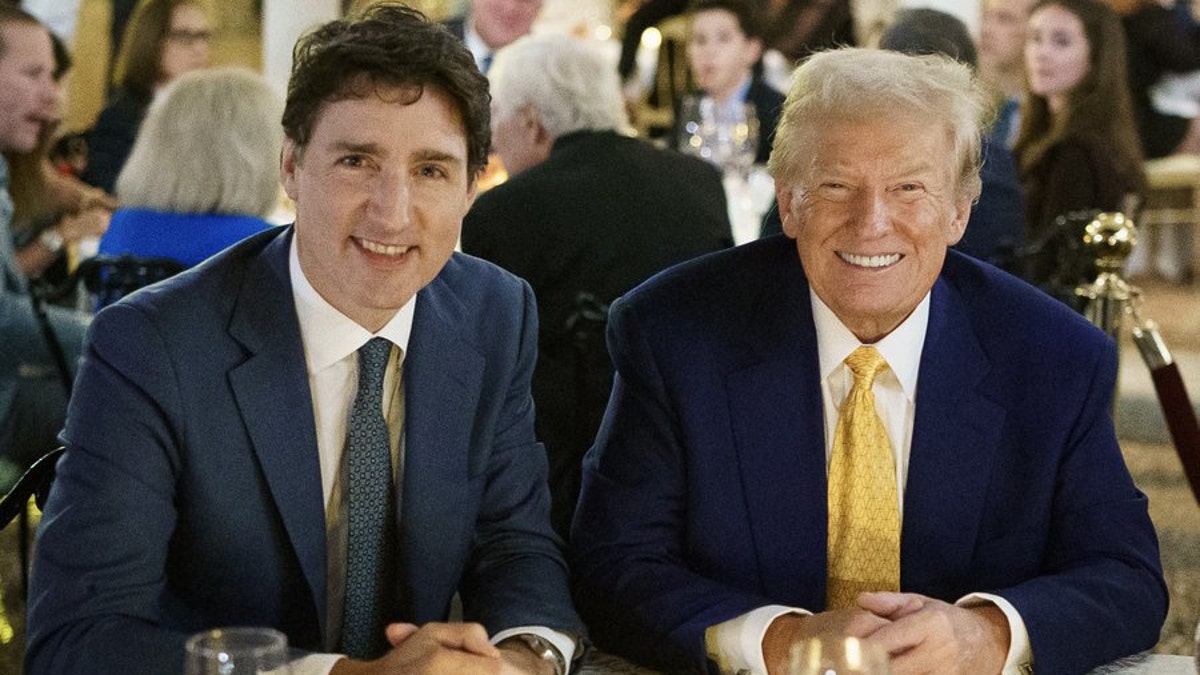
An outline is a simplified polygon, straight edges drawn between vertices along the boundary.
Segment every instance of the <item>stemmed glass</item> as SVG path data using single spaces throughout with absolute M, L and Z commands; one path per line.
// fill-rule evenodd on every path
M 757 153 L 759 130 L 754 105 L 749 103 L 720 106 L 709 96 L 690 95 L 683 98 L 680 108 L 681 123 L 678 144 L 682 151 L 704 159 L 719 167 L 726 175 L 735 174 L 745 179 L 753 165 Z
M 888 655 L 881 648 L 871 643 L 852 637 L 817 637 L 808 639 L 793 645 L 790 652 L 789 675 L 890 675 Z
M 286 636 L 277 630 L 260 627 L 235 627 L 214 629 L 193 635 L 186 642 L 185 675 L 290 675 L 289 657 Z

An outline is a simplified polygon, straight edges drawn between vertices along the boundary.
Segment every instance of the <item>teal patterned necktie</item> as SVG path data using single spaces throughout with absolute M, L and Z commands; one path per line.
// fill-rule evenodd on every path
M 388 428 L 382 410 L 383 380 L 392 344 L 383 338 L 374 338 L 358 350 L 358 386 L 348 426 L 347 444 L 348 518 L 345 598 L 342 649 L 351 658 L 376 658 L 387 649 L 384 629 L 394 585 L 392 577 L 395 507 Z

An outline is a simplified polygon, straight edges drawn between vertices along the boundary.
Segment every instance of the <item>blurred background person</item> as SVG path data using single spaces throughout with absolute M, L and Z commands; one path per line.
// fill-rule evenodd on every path
M 279 123 L 283 102 L 261 76 L 242 68 L 218 68 L 185 74 L 168 87 L 150 109 L 129 158 L 117 181 L 117 194 L 121 204 L 99 245 L 100 254 L 171 258 L 189 267 L 247 236 L 270 227 L 265 218 L 279 202 L 278 161 L 282 138 Z
M 1192 22 L 1185 23 L 1174 10 L 1175 0 L 1105 0 L 1121 17 L 1127 44 L 1128 81 L 1144 157 L 1153 159 L 1179 153 L 1200 154 L 1200 117 L 1195 110 L 1161 110 L 1154 102 L 1152 92 L 1155 85 L 1166 75 L 1200 69 L 1200 28 Z
M 52 448 L 65 416 L 68 391 L 64 382 L 74 371 L 87 322 L 73 312 L 56 307 L 47 308 L 47 317 L 65 362 L 60 364 L 71 372 L 61 372 L 50 344 L 43 334 L 28 292 L 28 281 L 15 260 L 11 228 L 12 202 L 9 195 L 7 160 L 0 156 L 0 490 L 6 490 L 24 466 Z M 58 95 L 53 75 L 55 69 L 50 34 L 36 19 L 13 5 L 0 3 L 0 124 L 0 153 L 33 153 L 45 126 L 57 115 Z
M 51 151 L 56 142 L 63 110 L 63 79 L 71 65 L 71 57 L 61 40 L 52 34 L 56 102 L 53 113 L 41 126 L 37 146 L 30 152 L 4 152 L 9 169 L 9 188 L 13 202 L 12 228 L 17 266 L 28 279 L 41 278 L 52 284 L 62 283 L 68 273 L 67 250 L 76 250 L 87 241 L 95 242 L 106 229 L 116 202 L 106 193 L 85 183 L 71 173 L 62 171 L 51 158 Z
M 88 162 L 84 175 L 85 181 L 112 193 L 116 179 L 129 154 L 146 111 L 158 91 L 184 73 L 208 67 L 210 58 L 211 25 L 207 7 L 197 0 L 142 0 L 127 24 L 116 65 L 114 80 L 116 88 L 92 129 Z
M 716 120 L 745 120 L 742 111 L 747 104 L 753 105 L 757 128 L 757 136 L 753 162 L 764 165 L 768 158 L 784 95 L 765 82 L 757 65 L 763 54 L 762 27 L 753 0 L 695 0 L 690 7 L 691 18 L 687 52 L 692 78 L 697 88 L 693 93 L 702 109 L 709 108 Z M 683 127 L 688 120 L 677 111 L 672 139 L 677 149 L 686 144 L 687 136 Z M 676 110 L 680 111 L 680 102 L 676 101 Z
M 1019 272 L 1017 257 L 1025 238 L 1025 206 L 1013 155 L 998 138 L 985 134 L 982 145 L 981 193 L 972 207 L 967 226 L 962 237 L 952 248 L 1015 273 Z M 900 11 L 892 24 L 881 36 L 880 47 L 914 55 L 943 54 L 968 65 L 978 72 L 977 52 L 966 25 L 958 18 L 945 12 L 928 8 L 909 8 Z
M 751 0 L 762 19 L 760 23 L 763 27 L 761 36 L 765 48 L 777 50 L 791 66 L 814 51 L 856 43 L 854 19 L 850 0 Z M 680 14 L 689 9 L 690 0 L 644 0 L 629 17 L 624 25 L 618 69 L 623 82 L 627 82 L 634 76 L 637 54 L 645 30 L 670 17 Z
M 983 0 L 978 52 L 980 77 L 996 97 L 997 105 L 996 117 L 991 130 L 991 135 L 1002 143 L 1010 147 L 1014 144 L 1019 126 L 1018 109 L 1026 87 L 1024 59 L 1025 38 L 1029 12 L 1034 0 Z
M 1034 284 L 1054 287 L 1053 273 L 1061 266 L 1063 247 L 1055 228 L 1055 220 L 1070 213 L 1090 210 L 1123 211 L 1128 195 L 1138 195 L 1143 188 L 1142 159 L 1127 84 L 1122 24 L 1114 11 L 1100 0 L 1043 0 L 1035 5 L 1030 15 L 1025 52 L 1029 83 L 1015 150 L 1027 205 L 1028 238 L 1032 251 L 1026 265 L 1026 277 Z
M 518 38 L 529 33 L 542 7 L 543 0 L 471 0 L 467 13 L 449 20 L 445 25 L 462 40 L 475 58 L 477 65 L 484 74 L 488 74 L 496 51 L 510 44 Z
M 1106 0 L 1121 16 L 1127 42 L 1129 84 L 1143 155 L 1150 160 L 1178 154 L 1200 155 L 1200 99 L 1185 97 L 1181 106 L 1178 96 L 1156 96 L 1167 77 L 1189 77 L 1195 83 L 1200 73 L 1190 74 L 1200 68 L 1200 28 L 1191 17 L 1189 3 L 1175 0 Z M 1128 274 L 1154 273 L 1176 283 L 1188 281 L 1194 273 L 1193 262 L 1192 223 L 1163 223 L 1145 231 L 1126 267 Z M 1188 90 L 1187 79 L 1175 81 L 1176 89 Z
M 611 386 L 612 370 L 603 338 L 608 304 L 651 275 L 675 263 L 729 246 L 731 234 L 719 172 L 707 163 L 626 135 L 629 126 L 616 73 L 607 59 L 589 44 L 562 35 L 537 35 L 520 39 L 499 52 L 491 75 L 493 147 L 510 172 L 510 180 L 480 195 L 462 223 L 462 250 L 498 264 L 528 281 L 536 295 L 539 321 L 539 351 L 532 384 L 538 439 L 545 444 L 549 458 L 553 525 L 565 537 L 578 493 L 581 459 L 594 438 Z

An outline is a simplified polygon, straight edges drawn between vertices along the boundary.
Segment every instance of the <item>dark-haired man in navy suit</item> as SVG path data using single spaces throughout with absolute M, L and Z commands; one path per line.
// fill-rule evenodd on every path
M 614 303 L 608 339 L 617 374 L 606 416 L 586 461 L 570 547 L 577 603 L 599 646 L 672 672 L 786 673 L 789 647 L 808 636 L 858 636 L 890 655 L 892 673 L 1014 674 L 1029 671 L 1072 675 L 1155 645 L 1166 612 L 1167 595 L 1145 497 L 1132 483 L 1115 437 L 1109 409 L 1117 374 L 1113 341 L 1070 310 L 1004 272 L 953 251 L 979 190 L 980 123 L 985 101 L 968 67 L 942 56 L 913 57 L 889 51 L 848 49 L 815 54 L 795 73 L 770 161 L 785 234 L 698 259 L 662 273 Z
M 300 654 L 292 673 L 565 673 L 581 628 L 570 603 L 560 541 L 550 530 L 545 455 L 534 436 L 530 381 L 536 353 L 537 316 L 529 285 L 488 263 L 453 252 L 489 148 L 487 84 L 461 43 L 408 7 L 383 2 L 355 18 L 331 22 L 304 37 L 298 46 L 284 116 L 283 184 L 296 205 L 296 224 L 249 239 L 187 273 L 103 310 L 93 324 L 62 439 L 67 446 L 39 533 L 29 612 L 28 673 L 180 673 L 187 634 L 228 625 L 270 626 L 283 632 Z M 457 591 L 466 623 L 446 623 Z

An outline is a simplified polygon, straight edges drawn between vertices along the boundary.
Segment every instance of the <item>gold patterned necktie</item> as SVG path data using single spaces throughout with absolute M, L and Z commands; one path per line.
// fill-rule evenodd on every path
M 856 350 L 844 361 L 854 374 L 854 383 L 840 410 L 828 474 L 828 526 L 827 609 L 853 607 L 857 594 L 864 591 L 899 591 L 900 569 L 900 520 L 894 455 L 883 424 L 876 410 L 872 386 L 876 375 L 888 365 L 875 348 L 863 346 Z

